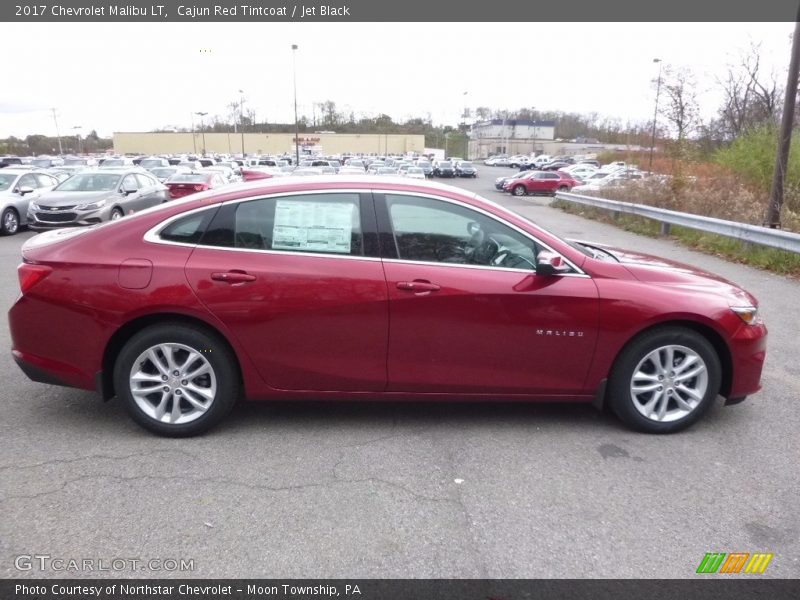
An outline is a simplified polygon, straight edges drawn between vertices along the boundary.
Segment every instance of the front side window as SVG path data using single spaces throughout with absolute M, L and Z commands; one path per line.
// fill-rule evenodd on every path
M 329 193 L 270 198 L 240 203 L 236 209 L 234 229 L 235 233 L 235 247 L 243 248 L 363 256 L 363 237 L 360 224 L 359 195 L 351 193 Z
M 125 176 L 122 182 L 122 189 L 125 190 L 134 190 L 134 191 L 139 189 L 139 185 L 136 178 L 133 174 L 130 174 Z
M 397 254 L 401 260 L 478 265 L 535 270 L 535 257 L 538 252 L 537 244 L 511 227 L 472 209 L 445 201 L 421 197 L 386 194 L 386 202 Z

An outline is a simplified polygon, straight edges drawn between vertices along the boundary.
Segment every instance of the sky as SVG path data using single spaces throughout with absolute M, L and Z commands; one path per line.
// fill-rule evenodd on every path
M 778 74 L 780 85 L 785 85 L 794 23 L 205 23 L 0 23 L 0 35 L 5 49 L 19 49 L 19 59 L 3 62 L 0 92 L 0 138 L 33 134 L 55 135 L 54 107 L 61 135 L 86 134 L 94 128 L 102 137 L 117 131 L 147 131 L 157 128 L 190 127 L 194 112 L 206 112 L 231 121 L 229 105 L 244 96 L 245 111 L 255 109 L 257 121 L 293 123 L 293 43 L 299 46 L 295 54 L 298 113 L 311 116 L 313 104 L 332 99 L 339 109 L 370 117 L 386 112 L 396 120 L 430 116 L 434 123 L 455 125 L 466 108 L 485 106 L 498 109 L 526 107 L 569 112 L 591 113 L 632 123 L 652 120 L 658 66 L 652 58 L 662 58 L 664 65 L 689 68 L 696 75 L 701 112 L 706 119 L 714 115 L 721 100 L 717 81 L 752 43 L 761 44 L 762 65 Z

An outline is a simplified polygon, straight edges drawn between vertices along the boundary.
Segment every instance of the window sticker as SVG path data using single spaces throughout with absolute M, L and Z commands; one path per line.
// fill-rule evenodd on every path
M 351 250 L 351 242 L 355 205 L 348 203 L 279 200 L 276 204 L 273 233 L 272 250 L 295 250 L 328 252 L 349 254 Z

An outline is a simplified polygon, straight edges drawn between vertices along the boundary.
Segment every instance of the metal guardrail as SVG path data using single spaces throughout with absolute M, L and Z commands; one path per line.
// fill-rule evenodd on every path
M 556 199 L 577 203 L 620 213 L 630 214 L 662 222 L 662 234 L 669 234 L 669 225 L 676 225 L 737 239 L 743 242 L 767 246 L 800 254 L 800 234 L 769 228 L 658 208 L 646 205 L 572 193 L 556 192 Z

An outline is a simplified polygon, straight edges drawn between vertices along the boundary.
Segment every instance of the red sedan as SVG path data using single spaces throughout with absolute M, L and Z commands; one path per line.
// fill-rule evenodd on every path
M 183 436 L 199 433 L 219 422 L 239 399 L 546 400 L 608 404 L 627 425 L 648 432 L 673 432 L 694 423 L 721 394 L 732 404 L 759 390 L 767 330 L 757 314 L 757 302 L 749 293 L 718 277 L 657 258 L 591 244 L 564 241 L 517 214 L 457 188 L 438 184 L 362 177 L 281 178 L 236 185 L 151 209 L 99 227 L 45 233 L 27 240 L 18 274 L 22 293 L 9 313 L 14 359 L 34 381 L 99 391 L 106 399 L 117 395 L 137 422 L 160 435 Z
M 568 192 L 579 183 L 563 172 L 536 171 L 517 179 L 510 180 L 504 184 L 504 191 L 510 192 L 516 196 L 523 196 L 529 194 L 544 194 L 551 195 L 558 191 Z
M 189 173 L 181 173 L 174 175 L 165 181 L 164 184 L 168 188 L 170 199 L 174 200 L 192 194 L 213 189 L 224 185 L 227 183 L 219 173 L 213 172 L 193 172 Z

